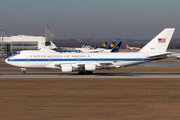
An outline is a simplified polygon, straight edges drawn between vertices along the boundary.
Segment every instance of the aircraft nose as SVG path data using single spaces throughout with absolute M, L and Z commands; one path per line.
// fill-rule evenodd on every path
M 6 58 L 5 60 L 6 64 L 8 61 Z

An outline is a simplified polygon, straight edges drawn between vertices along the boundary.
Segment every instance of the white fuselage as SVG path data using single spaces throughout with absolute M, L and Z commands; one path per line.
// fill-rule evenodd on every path
M 69 65 L 69 64 L 73 66 L 74 67 L 78 67 L 78 65 L 93 64 L 104 67 L 104 68 L 108 67 L 109 68 L 117 68 L 131 65 L 138 64 L 144 62 L 148 62 L 156 59 L 148 58 L 147 59 L 147 54 L 143 53 L 138 53 L 140 52 L 134 53 L 136 52 L 130 53 L 61 53 L 55 52 L 35 51 L 21 51 L 20 54 L 17 54 L 6 59 L 6 62 L 11 65 L 23 68 L 59 68 L 58 64 L 59 65 L 65 64 Z

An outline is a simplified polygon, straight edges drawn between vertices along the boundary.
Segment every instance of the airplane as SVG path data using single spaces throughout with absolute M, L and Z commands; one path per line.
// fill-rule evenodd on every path
M 120 41 L 116 44 L 115 44 L 114 40 L 107 48 L 97 48 L 97 50 L 101 50 L 101 52 L 118 52 L 119 49 L 122 43 L 122 41 Z
M 87 48 L 96 49 L 97 46 L 84 45 L 80 48 Z M 106 48 L 108 42 L 105 42 L 105 44 L 104 42 L 100 48 Z
M 119 50 L 122 43 L 122 41 L 119 41 L 113 48 L 113 50 L 112 48 L 110 52 L 118 52 L 118 50 Z
M 98 51 L 93 49 L 97 49 L 97 46 L 93 46 L 95 47 L 88 45 L 84 45 L 80 48 L 76 48 L 74 49 L 82 52 L 95 52 Z M 100 48 L 105 48 L 107 44 L 107 42 L 105 42 L 105 44 L 104 42 Z
M 126 48 L 132 50 L 139 50 L 141 48 L 137 47 L 130 47 L 127 45 L 126 44 Z
M 122 43 L 122 41 L 120 41 L 111 49 L 105 49 L 101 47 L 102 48 L 90 49 L 92 50 L 88 49 L 84 49 L 83 51 L 84 53 L 88 52 L 86 53 L 91 53 L 104 52 L 118 52 L 119 49 Z M 60 48 L 56 48 L 58 49 L 51 49 L 57 52 L 83 52 L 81 51 L 80 50 L 68 49 L 64 50 Z M 103 46 L 105 46 L 104 44 Z
M 85 48 L 92 49 L 96 49 L 98 47 L 96 46 L 84 45 L 80 48 Z
M 105 49 L 112 49 L 115 45 L 115 41 L 114 41 Z
M 103 52 L 111 52 L 114 46 L 115 46 L 115 42 L 113 41 L 106 49 L 107 43 L 108 42 L 103 43 L 103 45 L 99 48 L 93 48 L 95 49 L 87 48 L 75 48 L 75 50 L 79 50 L 84 53 L 90 53 Z
M 103 43 L 103 45 L 99 48 L 106 48 L 108 42 L 107 42 Z
M 180 53 L 172 53 L 170 56 L 170 57 L 180 59 Z
M 9 57 L 5 60 L 6 63 L 11 65 L 13 66 L 20 67 L 22 71 L 22 75 L 23 74 L 27 73 L 24 71 L 28 68 L 40 68 L 44 69 L 48 68 L 55 69 L 61 69 L 62 72 L 69 72 L 78 71 L 79 74 L 92 74 L 94 70 L 105 69 L 121 68 L 125 67 L 148 62 L 168 58 L 169 55 L 173 53 L 169 52 L 166 52 L 168 46 L 174 32 L 175 28 L 166 28 L 148 43 L 139 51 L 135 52 L 113 52 L 104 53 L 106 52 L 92 53 L 64 53 L 43 51 L 27 50 L 21 51 L 14 55 Z M 165 39 L 162 41 L 158 39 L 160 39 Z
M 90 45 L 84 45 L 80 48 L 90 48 Z

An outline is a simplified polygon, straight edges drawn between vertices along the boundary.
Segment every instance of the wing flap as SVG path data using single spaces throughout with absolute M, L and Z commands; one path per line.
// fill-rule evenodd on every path
M 69 65 L 76 66 L 80 66 L 80 67 L 85 65 L 85 63 L 60 63 L 58 64 L 58 63 L 53 65 L 56 67 L 61 67 L 63 65 Z
M 61 67 L 63 65 L 68 65 L 69 64 L 75 67 L 84 67 L 86 63 L 61 63 L 57 64 L 54 64 L 55 67 Z M 104 66 L 113 65 L 113 62 L 111 60 L 110 62 L 107 61 L 103 62 L 95 63 L 99 66 Z M 87 64 L 88 64 L 88 63 L 87 62 Z
M 98 65 L 103 66 L 113 65 L 113 62 L 111 60 L 110 62 L 104 61 L 106 62 L 102 62 L 98 63 Z

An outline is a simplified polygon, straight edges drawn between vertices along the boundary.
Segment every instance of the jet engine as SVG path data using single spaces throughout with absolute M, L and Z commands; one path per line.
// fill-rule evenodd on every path
M 61 68 L 62 72 L 72 72 L 73 71 L 73 67 L 69 65 L 62 65 Z
M 97 65 L 93 64 L 85 64 L 85 70 L 88 71 L 93 71 L 99 69 L 99 67 Z

